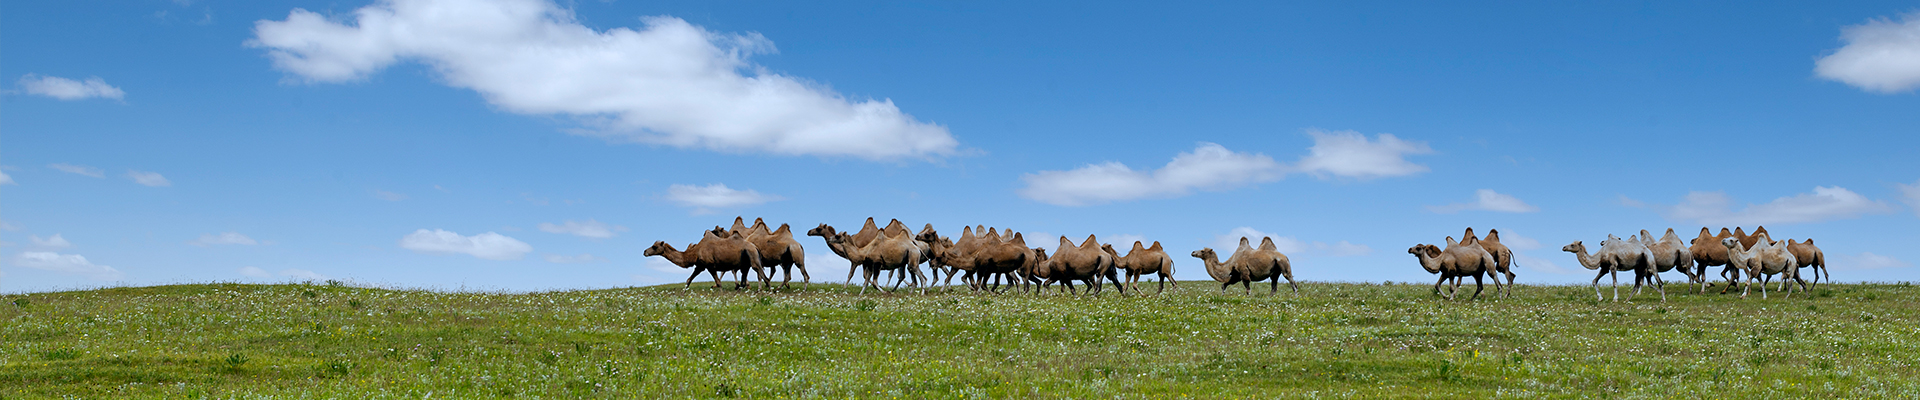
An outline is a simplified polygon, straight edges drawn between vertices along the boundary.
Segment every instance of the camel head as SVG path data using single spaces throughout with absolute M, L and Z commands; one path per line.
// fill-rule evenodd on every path
M 1730 249 L 1738 251 L 1743 251 L 1746 249 L 1741 249 L 1741 244 L 1739 238 L 1728 237 L 1730 238 L 1722 238 L 1720 241 L 1722 245 Z
M 914 240 L 929 243 L 933 243 L 938 241 L 941 239 L 937 232 L 931 231 L 930 225 L 928 228 L 923 230 L 914 236 Z
M 1117 257 L 1118 255 L 1116 250 L 1109 244 L 1101 244 L 1100 246 L 1101 250 L 1109 254 Z
M 1441 255 L 1441 250 L 1436 246 L 1425 244 L 1417 244 L 1406 251 L 1421 259 L 1421 265 L 1423 269 L 1430 273 L 1440 273 L 1442 267 L 1441 263 L 1433 262 L 1433 266 L 1429 266 L 1430 260 Z
M 1193 257 L 1205 260 L 1212 260 L 1218 258 L 1215 250 L 1208 248 L 1205 248 L 1191 252 L 1190 255 Z M 1245 238 L 1243 238 L 1243 245 L 1245 242 Z
M 818 225 L 818 226 L 807 231 L 805 235 L 812 236 L 830 237 L 836 234 L 835 229 L 826 224 L 822 223 Z
M 664 241 L 657 241 L 643 252 L 643 255 L 648 257 L 666 254 L 666 252 L 672 250 L 672 246 Z
M 1575 253 L 1583 253 L 1587 251 L 1582 241 L 1576 241 L 1568 245 L 1562 247 L 1562 251 L 1566 252 Z

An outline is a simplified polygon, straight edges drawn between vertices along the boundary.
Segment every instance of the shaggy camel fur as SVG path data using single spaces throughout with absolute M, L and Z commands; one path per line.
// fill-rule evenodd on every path
M 1077 246 L 1063 236 L 1059 239 L 1059 247 L 1050 259 L 1041 264 L 1047 271 L 1047 280 L 1041 285 L 1045 286 L 1057 282 L 1063 283 L 1067 292 L 1077 293 L 1072 281 L 1081 280 L 1088 286 L 1087 293 L 1095 295 L 1103 291 L 1103 284 L 1099 279 L 1103 276 L 1113 283 L 1123 296 L 1127 291 L 1118 278 L 1115 257 L 1101 249 L 1101 245 L 1094 235 L 1090 235 L 1083 243 Z
M 1695 283 L 1704 284 L 1704 276 L 1695 274 L 1692 269 L 1694 262 L 1692 252 L 1676 233 L 1673 229 L 1669 228 L 1660 239 L 1654 240 L 1649 231 L 1642 229 L 1639 236 L 1642 245 L 1646 246 L 1655 256 L 1655 273 L 1663 273 L 1677 268 L 1680 272 L 1688 277 L 1690 286 Z M 1636 282 L 1637 287 L 1641 282 Z
M 1222 283 L 1221 291 L 1236 283 L 1241 283 L 1247 294 L 1251 293 L 1251 283 L 1263 280 L 1270 280 L 1270 295 L 1277 293 L 1278 280 L 1284 278 L 1288 281 L 1292 292 L 1297 294 L 1298 286 L 1292 277 L 1289 257 L 1278 251 L 1271 237 L 1265 237 L 1258 248 L 1252 247 L 1248 238 L 1242 237 L 1234 253 L 1224 262 L 1218 261 L 1217 254 L 1212 248 L 1205 248 L 1189 253 L 1193 257 L 1201 259 L 1210 276 Z
M 925 279 L 916 266 L 923 261 L 924 252 L 915 244 L 913 238 L 903 231 L 883 235 L 862 247 L 851 247 L 852 236 L 842 233 L 826 238 L 829 247 L 841 247 L 836 251 L 845 253 L 850 260 L 865 271 L 865 284 L 860 293 L 864 293 L 867 288 L 882 290 L 876 283 L 879 271 L 888 270 L 907 270 L 902 274 L 910 274 L 914 279 L 913 286 L 919 286 L 923 295 L 926 289 L 920 284 Z
M 1617 271 L 1628 271 L 1653 270 L 1654 256 L 1644 245 L 1632 244 L 1610 234 L 1608 239 L 1602 242 L 1600 252 L 1590 255 L 1582 242 L 1578 241 L 1563 247 L 1563 251 L 1574 253 L 1582 266 L 1590 270 L 1600 270 L 1592 282 L 1597 300 L 1606 300 L 1596 285 L 1602 277 L 1612 276 L 1613 300 L 1618 301 Z M 1661 293 L 1664 301 L 1665 297 L 1662 281 Z
M 1723 239 L 1722 245 L 1728 249 L 1730 260 L 1746 269 L 1748 277 L 1742 293 L 1742 299 L 1747 296 L 1754 281 L 1761 276 L 1779 274 L 1787 292 L 1787 298 L 1791 297 L 1793 286 L 1785 284 L 1788 279 L 1800 280 L 1797 276 L 1798 263 L 1793 254 L 1787 250 L 1785 243 L 1772 241 L 1764 233 L 1753 236 L 1758 238 L 1755 247 L 1744 249 L 1736 238 Z M 1763 282 L 1761 286 L 1763 299 L 1767 297 L 1767 286 Z
M 1465 230 L 1461 244 L 1474 244 L 1480 246 L 1495 258 L 1497 268 L 1488 273 L 1496 284 L 1496 297 L 1511 297 L 1511 292 L 1516 274 L 1511 269 L 1516 266 L 1512 250 L 1500 242 L 1498 229 L 1490 229 L 1486 238 L 1476 238 L 1473 229 L 1470 227 Z M 1507 280 L 1503 287 L 1499 279 L 1503 274 Z
M 1457 277 L 1472 276 L 1476 279 L 1476 292 L 1472 299 L 1477 299 L 1484 287 L 1480 276 L 1491 271 L 1495 262 L 1491 254 L 1482 249 L 1477 253 L 1467 250 L 1472 248 L 1460 247 L 1461 251 L 1447 252 L 1437 246 L 1426 244 L 1417 244 L 1406 251 L 1416 256 L 1425 271 L 1440 275 L 1433 288 L 1434 292 L 1448 300 L 1455 300 L 1460 280 Z M 1442 291 L 1440 287 L 1450 279 L 1454 281 L 1447 291 Z
M 1812 267 L 1813 288 L 1817 288 L 1818 283 L 1823 280 L 1830 281 L 1830 275 L 1823 276 L 1827 270 L 1822 250 L 1815 246 L 1812 239 L 1808 239 L 1802 242 L 1797 242 L 1790 238 L 1787 242 L 1787 249 L 1795 257 L 1797 264 L 1796 269 L 1801 268 Z
M 680 251 L 663 241 L 657 241 L 642 254 L 646 256 L 661 256 L 674 264 L 683 268 L 696 269 L 685 285 L 689 288 L 691 281 L 704 269 L 714 277 L 714 288 L 720 287 L 720 273 L 734 271 L 742 271 L 740 280 L 734 289 L 740 289 L 747 286 L 745 270 L 753 270 L 763 282 L 763 289 L 770 289 L 770 278 L 762 266 L 757 250 L 751 243 L 736 233 L 721 238 L 712 231 L 707 231 L 700 242 L 688 245 L 685 252 Z
M 1160 242 L 1154 241 L 1151 247 L 1145 246 L 1139 241 L 1135 241 L 1127 255 L 1119 257 L 1117 261 L 1117 267 L 1126 271 L 1126 280 L 1129 288 L 1138 293 L 1138 282 L 1143 275 L 1153 274 L 1159 278 L 1159 287 L 1155 293 L 1164 292 L 1168 281 L 1172 281 L 1174 263 L 1171 257 L 1166 254 Z M 1179 285 L 1174 281 L 1174 290 Z

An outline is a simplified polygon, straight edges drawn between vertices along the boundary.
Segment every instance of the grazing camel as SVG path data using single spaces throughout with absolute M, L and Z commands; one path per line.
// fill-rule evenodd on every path
M 1490 229 L 1486 238 L 1476 238 L 1473 229 L 1470 227 L 1465 230 L 1461 243 L 1478 245 L 1494 257 L 1496 262 L 1496 268 L 1488 273 L 1496 284 L 1496 297 L 1510 297 L 1516 274 L 1511 270 L 1515 265 L 1513 253 L 1510 248 L 1500 242 L 1498 229 Z M 1506 284 L 1502 286 L 1499 279 L 1503 274 L 1506 278 Z
M 1668 228 L 1663 236 L 1657 240 L 1653 239 L 1650 232 L 1644 229 L 1640 231 L 1641 244 L 1648 248 L 1655 257 L 1655 273 L 1663 273 L 1677 268 L 1680 272 L 1688 277 L 1690 286 L 1694 283 L 1704 284 L 1705 280 L 1703 275 L 1698 275 L 1693 272 L 1694 258 L 1692 252 L 1680 238 L 1673 229 Z M 1636 286 L 1640 285 L 1636 276 Z
M 1814 245 L 1813 240 L 1809 238 L 1802 242 L 1797 242 L 1791 239 L 1787 240 L 1787 247 L 1797 261 L 1796 269 L 1801 268 L 1812 267 L 1813 288 L 1817 288 L 1818 283 L 1823 280 L 1822 275 L 1828 270 L 1824 261 L 1824 254 L 1821 249 Z M 1830 281 L 1830 275 L 1827 275 L 1824 280 Z
M 1251 294 L 1250 283 L 1262 280 L 1270 280 L 1270 295 L 1277 293 L 1278 280 L 1284 278 L 1288 281 L 1292 292 L 1297 294 L 1298 286 L 1292 277 L 1289 257 L 1278 251 L 1271 237 L 1265 237 L 1258 248 L 1252 247 L 1248 238 L 1242 237 L 1234 253 L 1223 263 L 1218 260 L 1216 251 L 1208 247 L 1189 253 L 1193 257 L 1201 259 L 1210 276 L 1222 283 L 1221 291 L 1227 289 L 1231 284 L 1242 283 L 1247 294 Z
M 1563 251 L 1574 253 L 1579 263 L 1587 269 L 1600 271 L 1592 282 L 1597 300 L 1605 300 L 1597 286 L 1598 280 L 1611 274 L 1613 278 L 1614 301 L 1618 301 L 1617 271 L 1628 271 L 1651 270 L 1654 260 L 1653 253 L 1644 246 L 1631 246 L 1624 240 L 1609 234 L 1608 240 L 1602 242 L 1601 250 L 1591 256 L 1582 242 L 1578 241 L 1563 247 Z M 1664 302 L 1665 296 L 1662 283 L 1661 293 Z
M 1130 289 L 1138 293 L 1138 282 L 1143 275 L 1154 274 L 1159 278 L 1159 287 L 1156 293 L 1164 292 L 1167 282 L 1172 280 L 1174 263 L 1171 257 L 1166 254 L 1160 242 L 1154 241 L 1151 247 L 1143 246 L 1142 242 L 1134 241 L 1132 248 L 1126 256 L 1119 257 L 1117 261 L 1117 267 L 1126 270 L 1126 280 Z M 1174 280 L 1174 289 L 1177 290 L 1178 283 Z
M 1423 269 L 1431 273 L 1440 275 L 1433 288 L 1434 292 L 1448 300 L 1455 300 L 1460 280 L 1457 277 L 1468 276 L 1475 276 L 1477 289 L 1473 299 L 1477 299 L 1484 287 L 1481 281 L 1481 275 L 1491 271 L 1496 262 L 1490 253 L 1480 249 L 1478 253 L 1472 252 L 1469 247 L 1461 247 L 1460 251 L 1448 252 L 1437 246 L 1426 244 L 1417 244 L 1406 251 L 1418 259 Z M 1442 291 L 1441 286 L 1451 279 L 1455 283 L 1446 291 Z
M 745 271 L 750 269 L 758 275 L 763 283 L 763 289 L 770 289 L 770 278 L 762 266 L 757 250 L 752 243 L 746 240 L 736 232 L 722 238 L 709 230 L 698 243 L 688 245 L 685 252 L 680 251 L 663 241 L 657 241 L 644 252 L 644 256 L 661 256 L 674 264 L 683 268 L 694 268 L 696 272 L 687 280 L 686 287 L 690 288 L 691 282 L 703 269 L 713 275 L 715 288 L 720 288 L 720 273 L 741 270 L 740 279 L 735 288 L 740 289 L 747 286 Z
M 925 287 L 920 285 L 924 277 L 916 267 L 923 259 L 924 252 L 916 246 L 911 236 L 902 231 L 884 235 L 874 240 L 863 247 L 851 247 L 851 235 L 842 233 L 826 238 L 829 247 L 840 247 L 839 252 L 844 252 L 854 264 L 860 266 L 865 272 L 865 284 L 860 293 L 864 293 L 867 288 L 882 290 L 875 282 L 879 272 L 885 270 L 907 270 L 901 274 L 911 274 L 914 279 L 914 286 L 921 286 L 921 293 L 925 294 Z
M 1755 241 L 1756 246 L 1752 248 L 1743 248 L 1737 238 L 1723 239 L 1722 245 L 1728 249 L 1729 259 L 1745 268 L 1748 275 L 1741 297 L 1745 299 L 1752 285 L 1760 276 L 1780 274 L 1789 299 L 1791 295 L 1793 286 L 1785 283 L 1789 279 L 1800 280 L 1797 276 L 1798 263 L 1793 254 L 1787 250 L 1785 243 L 1772 241 L 1764 234 L 1752 235 L 1759 239 Z M 1762 282 L 1761 287 L 1764 300 L 1767 296 L 1767 286 Z
M 1090 235 L 1083 243 L 1077 246 L 1064 236 L 1060 238 L 1058 249 L 1043 265 L 1048 271 L 1043 287 L 1054 282 L 1064 283 L 1066 292 L 1076 293 L 1073 283 L 1074 279 L 1082 281 L 1088 286 L 1087 293 L 1095 296 L 1103 290 L 1103 285 L 1099 279 L 1103 276 L 1113 283 L 1123 296 L 1127 291 L 1118 278 L 1115 257 L 1103 250 L 1095 235 Z

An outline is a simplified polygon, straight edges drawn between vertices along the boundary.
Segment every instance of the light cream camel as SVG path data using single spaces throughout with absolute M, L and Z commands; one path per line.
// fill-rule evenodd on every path
M 1657 240 L 1653 239 L 1651 232 L 1643 229 L 1640 233 L 1641 244 L 1647 248 L 1655 256 L 1655 273 L 1662 273 L 1675 269 L 1688 277 L 1690 287 L 1694 283 L 1704 284 L 1705 280 L 1703 276 L 1695 274 L 1692 269 L 1694 262 L 1692 252 L 1672 228 L 1668 228 L 1662 237 Z
M 1168 281 L 1172 281 L 1174 263 L 1171 257 L 1166 254 L 1160 242 L 1156 241 L 1149 247 L 1144 245 L 1139 241 L 1135 241 L 1127 255 L 1118 257 L 1117 267 L 1126 271 L 1126 282 L 1135 293 L 1139 293 L 1138 282 L 1143 275 L 1152 274 L 1159 278 L 1159 287 L 1155 293 L 1164 292 Z M 1174 281 L 1174 290 L 1179 285 Z
M 1628 271 L 1651 270 L 1654 262 L 1654 255 L 1643 246 L 1629 246 L 1626 241 L 1613 235 L 1608 235 L 1608 239 L 1602 242 L 1601 250 L 1590 256 L 1586 248 L 1580 240 L 1563 247 L 1563 251 L 1574 253 L 1579 263 L 1587 269 L 1600 271 L 1592 282 L 1597 300 L 1605 300 L 1596 285 L 1600 278 L 1611 275 L 1613 280 L 1614 301 L 1618 301 L 1617 271 Z M 1663 300 L 1665 299 L 1664 290 L 1661 289 Z
M 1797 242 L 1791 239 L 1787 240 L 1787 248 L 1795 258 L 1798 264 L 1796 269 L 1801 268 L 1812 267 L 1813 288 L 1817 288 L 1818 283 L 1823 280 L 1830 281 L 1830 275 L 1823 276 L 1827 270 L 1824 260 L 1824 252 L 1814 244 L 1813 239 L 1809 238 L 1802 242 Z
M 1103 276 L 1113 283 L 1123 296 L 1127 291 L 1118 278 L 1115 257 L 1101 249 L 1101 245 L 1094 235 L 1090 235 L 1083 243 L 1077 246 L 1063 236 L 1059 239 L 1059 247 L 1049 260 L 1042 265 L 1048 269 L 1048 277 L 1043 287 L 1054 282 L 1064 283 L 1066 292 L 1074 293 L 1073 280 L 1081 280 L 1088 286 L 1087 293 L 1095 295 L 1104 290 L 1099 278 Z
M 1754 235 L 1756 246 L 1752 248 L 1743 248 L 1737 238 L 1723 239 L 1722 246 L 1728 248 L 1730 262 L 1743 266 L 1748 275 L 1741 297 L 1745 299 L 1752 285 L 1761 275 L 1771 275 L 1780 274 L 1783 284 L 1789 279 L 1797 279 L 1798 262 L 1787 248 L 1784 242 L 1772 242 L 1765 233 Z M 1767 296 L 1767 286 L 1763 282 L 1761 287 L 1764 300 Z M 1787 298 L 1791 297 L 1793 286 L 1786 284 Z
M 683 268 L 695 268 L 693 275 L 689 277 L 686 286 L 690 288 L 691 282 L 703 269 L 713 275 L 715 288 L 720 287 L 720 274 L 733 271 L 742 271 L 735 289 L 747 287 L 745 270 L 753 270 L 763 282 L 763 289 L 770 289 L 770 278 L 762 266 L 757 250 L 751 243 L 736 233 L 721 238 L 712 231 L 707 231 L 700 242 L 688 245 L 685 252 L 677 250 L 663 241 L 657 241 L 642 254 L 646 256 L 660 256 Z
M 1226 290 L 1231 284 L 1241 283 L 1247 294 L 1251 294 L 1251 283 L 1263 280 L 1270 280 L 1270 294 L 1277 294 L 1278 279 L 1284 278 L 1288 281 L 1292 292 L 1297 294 L 1298 286 L 1291 275 L 1290 259 L 1279 251 L 1270 237 L 1265 237 L 1258 248 L 1252 247 L 1248 238 L 1242 237 L 1234 253 L 1224 262 L 1218 261 L 1217 254 L 1212 248 L 1205 248 L 1189 253 L 1193 257 L 1201 259 L 1210 275 L 1222 283 L 1221 290 Z

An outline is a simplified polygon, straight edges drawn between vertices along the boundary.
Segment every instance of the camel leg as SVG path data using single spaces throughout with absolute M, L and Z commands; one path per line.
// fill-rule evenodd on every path
M 1119 279 L 1116 271 L 1110 269 L 1107 271 L 1106 276 L 1111 283 L 1112 281 L 1120 295 L 1125 296 L 1128 292 L 1128 288 L 1122 285 Z M 1133 290 L 1137 294 L 1137 287 Z
M 684 289 L 690 289 L 691 282 L 695 280 L 699 274 L 706 270 L 702 267 L 696 266 L 692 273 L 686 281 Z
M 1634 287 L 1628 298 L 1629 301 L 1640 292 L 1644 282 L 1647 282 L 1647 278 L 1644 272 L 1639 270 L 1635 270 Z
M 1653 280 L 1656 289 L 1661 295 L 1662 302 L 1667 301 L 1667 297 L 1664 291 L 1664 282 L 1658 273 L 1654 273 L 1650 275 Z
M 800 260 L 797 260 L 794 262 L 796 267 L 799 269 L 803 276 L 803 287 L 808 284 L 810 284 L 810 276 L 807 271 L 805 265 L 804 259 Z
M 1453 298 L 1452 294 L 1441 290 L 1441 286 L 1447 282 L 1450 277 L 1442 273 L 1441 279 L 1437 280 L 1433 288 L 1434 293 L 1443 297 L 1443 299 L 1452 300 Z
M 1243 286 L 1246 295 L 1250 295 L 1251 293 L 1250 287 L 1253 280 L 1249 279 L 1242 281 Z
M 1611 286 L 1614 292 L 1612 300 L 1617 301 L 1619 300 L 1618 295 L 1619 290 L 1617 282 L 1617 275 L 1618 269 L 1611 271 L 1612 282 Z
M 1476 282 L 1476 293 L 1469 300 L 1477 300 L 1478 296 L 1481 295 L 1482 291 L 1484 290 L 1484 286 L 1482 282 L 1483 277 L 1482 274 L 1474 274 L 1473 276 Z
M 1274 274 L 1276 275 L 1270 278 L 1270 296 L 1277 294 L 1277 290 L 1278 282 L 1280 278 L 1279 274 Z M 1292 281 L 1289 279 L 1290 283 Z
M 1595 291 L 1596 295 L 1596 301 L 1600 301 L 1605 299 L 1601 292 L 1597 286 L 1598 281 L 1606 276 L 1607 271 L 1603 270 L 1592 280 L 1592 286 Z

